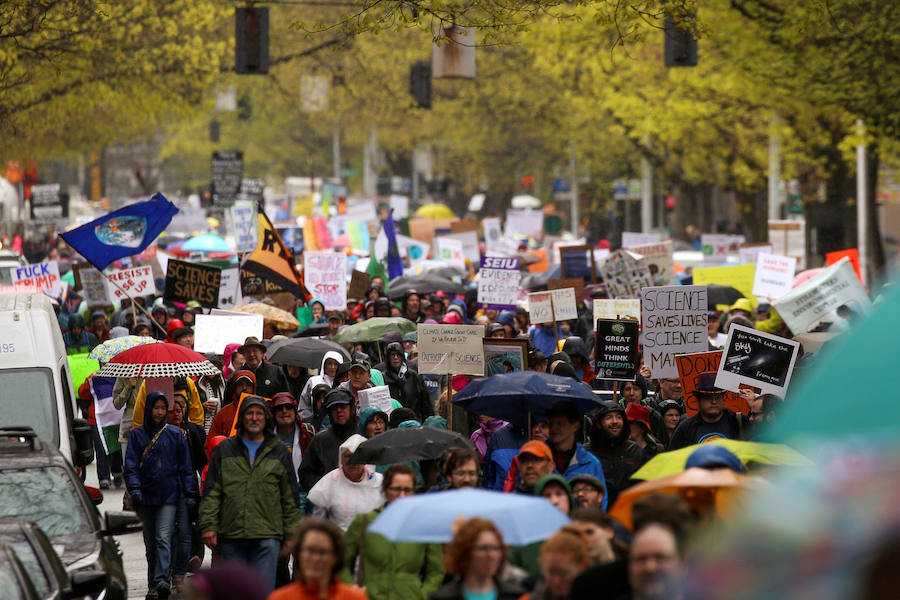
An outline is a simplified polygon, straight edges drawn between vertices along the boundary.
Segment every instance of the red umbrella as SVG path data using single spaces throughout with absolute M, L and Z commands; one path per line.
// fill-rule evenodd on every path
M 97 372 L 98 376 L 115 377 L 140 377 L 149 378 L 153 377 L 168 378 L 179 376 L 214 375 L 220 371 L 202 355 L 192 350 L 173 343 L 158 343 L 138 346 L 119 353 Z

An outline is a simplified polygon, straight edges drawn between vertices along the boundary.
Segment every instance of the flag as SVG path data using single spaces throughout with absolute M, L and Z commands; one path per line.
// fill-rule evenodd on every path
M 289 252 L 272 224 L 264 212 L 258 213 L 259 232 L 257 246 L 241 266 L 243 270 L 248 271 L 265 281 L 270 282 L 295 295 L 309 300 L 311 298 L 294 266 Z
M 75 229 L 61 234 L 62 238 L 88 261 L 101 271 L 113 261 L 139 253 L 146 249 L 167 226 L 179 209 L 158 192 L 149 200 L 129 205 Z
M 395 227 L 393 219 L 393 210 L 391 210 L 383 226 L 388 242 L 388 250 L 387 254 L 388 264 L 388 276 L 392 280 L 403 275 L 403 263 L 399 253 L 399 248 L 397 243 Z
M 90 380 L 90 387 L 94 403 L 95 417 L 98 429 L 102 435 L 100 437 L 107 455 L 121 449 L 119 438 L 121 420 L 126 407 L 124 405 L 118 410 L 113 404 L 113 390 L 116 378 L 92 376 Z
M 383 263 L 376 258 L 373 254 L 370 258 L 366 271 L 370 278 L 370 281 L 376 277 L 379 277 L 386 282 L 385 293 L 389 284 L 389 279 Z

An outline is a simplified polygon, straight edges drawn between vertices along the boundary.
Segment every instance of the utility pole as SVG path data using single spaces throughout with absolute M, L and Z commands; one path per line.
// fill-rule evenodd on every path
M 641 232 L 646 233 L 651 232 L 653 227 L 653 213 L 652 166 L 646 155 L 642 154 L 641 163 L 642 178 L 641 187 Z
M 571 229 L 576 238 L 579 237 L 580 218 L 579 211 L 579 201 L 578 178 L 576 170 L 576 154 L 574 141 L 570 139 L 570 165 L 569 165 L 571 177 L 570 189 L 571 209 Z
M 869 249 L 868 238 L 868 224 L 869 218 L 868 209 L 866 172 L 867 168 L 867 161 L 865 141 L 864 137 L 865 129 L 862 119 L 857 119 L 856 123 L 858 134 L 862 138 L 856 149 L 857 163 L 857 243 L 861 275 L 863 280 L 863 286 L 868 284 Z
M 780 140 L 774 132 L 770 134 L 769 147 L 769 164 L 768 187 L 768 220 L 778 220 L 780 217 L 780 200 L 779 185 L 781 177 L 780 160 Z M 773 121 L 772 125 L 777 124 L 777 116 Z
M 375 166 L 377 149 L 377 138 L 375 125 L 371 125 L 369 137 L 364 149 L 363 179 L 364 191 L 367 198 L 374 199 L 377 194 L 377 171 Z

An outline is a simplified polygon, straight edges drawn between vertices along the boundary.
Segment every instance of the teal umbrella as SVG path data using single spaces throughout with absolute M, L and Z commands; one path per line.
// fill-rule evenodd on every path
M 198 252 L 205 253 L 214 252 L 233 253 L 234 251 L 228 243 L 220 236 L 210 233 L 206 233 L 192 238 L 182 244 L 181 249 L 186 252 Z
M 895 380 L 892 375 L 900 372 L 900 356 L 897 352 L 897 327 L 893 324 L 900 313 L 900 285 L 875 305 L 869 315 L 860 319 L 848 333 L 826 344 L 816 357 L 815 364 L 797 378 L 778 418 L 764 433 L 764 441 L 795 443 L 852 435 L 883 435 L 887 437 L 900 433 L 900 404 L 897 400 Z
M 89 358 L 97 360 L 103 363 L 107 363 L 119 353 L 139 345 L 150 344 L 158 341 L 150 337 L 145 337 L 129 335 L 121 337 L 110 339 L 96 346 L 90 353 Z
M 403 317 L 374 317 L 345 328 L 338 332 L 333 339 L 338 343 L 359 343 L 380 340 L 388 334 L 398 332 L 402 334 L 409 333 L 417 330 L 417 324 Z

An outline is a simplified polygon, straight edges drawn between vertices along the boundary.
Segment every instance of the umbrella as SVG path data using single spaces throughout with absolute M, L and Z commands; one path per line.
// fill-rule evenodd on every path
M 202 355 L 192 350 L 173 343 L 156 343 L 139 345 L 119 353 L 97 372 L 98 376 L 113 377 L 152 377 L 169 378 L 180 376 L 214 375 L 221 372 Z
M 814 268 L 805 270 L 798 273 L 795 276 L 792 283 L 792 288 L 796 288 L 806 281 L 820 274 L 826 270 L 826 267 L 822 267 L 818 268 Z
M 269 346 L 267 353 L 269 361 L 276 364 L 283 364 L 309 368 L 319 368 L 325 354 L 330 351 L 339 352 L 346 360 L 350 361 L 350 356 L 342 346 L 329 340 L 307 337 L 302 337 L 276 341 Z
M 583 413 L 589 412 L 599 406 L 592 392 L 579 382 L 571 378 L 533 371 L 522 371 L 500 374 L 473 380 L 453 398 L 453 403 L 473 413 L 484 414 L 520 425 L 526 426 L 531 416 L 542 417 L 544 412 L 560 401 L 572 402 Z
M 417 325 L 413 322 L 402 317 L 374 317 L 345 328 L 338 332 L 333 338 L 336 343 L 359 343 L 380 340 L 387 334 L 397 332 L 404 334 L 417 330 Z
M 214 252 L 230 254 L 234 252 L 233 248 L 220 236 L 212 233 L 206 233 L 192 238 L 182 243 L 180 247 L 183 252 L 196 252 L 207 253 Z
M 265 303 L 258 302 L 245 304 L 231 309 L 231 310 L 250 314 L 258 314 L 264 316 L 264 322 L 275 326 L 279 329 L 297 329 L 300 325 L 299 321 L 290 313 L 286 311 Z
M 431 272 L 427 272 L 421 275 L 406 277 L 398 277 L 390 282 L 388 293 L 388 298 L 392 300 L 400 300 L 407 291 L 414 290 L 418 293 L 423 294 L 429 294 L 438 291 L 442 291 L 446 294 L 460 294 L 466 292 L 466 287 L 451 280 Z
M 139 345 L 157 343 L 157 340 L 147 337 L 129 335 L 118 338 L 110 339 L 95 347 L 90 353 L 89 358 L 105 363 L 109 362 L 113 357 L 126 350 Z
M 528 274 L 521 279 L 520 286 L 524 289 L 532 291 L 540 289 L 546 289 L 549 279 L 557 278 L 561 278 L 561 264 L 555 264 L 545 271 Z
M 448 206 L 441 204 L 428 204 L 422 206 L 415 211 L 415 215 L 419 217 L 437 219 L 446 219 L 453 218 L 456 216 Z
M 731 286 L 715 284 L 707 284 L 707 302 L 708 308 L 713 309 L 718 305 L 731 305 L 740 298 L 744 297 L 743 293 Z
M 761 478 L 740 474 L 726 468 L 712 470 L 694 467 L 670 476 L 643 482 L 624 490 L 619 496 L 609 514 L 631 530 L 632 526 L 632 509 L 635 501 L 654 492 L 679 494 L 694 510 L 704 514 L 712 512 L 720 514 L 736 492 L 764 485 L 765 481 Z
M 536 209 L 542 206 L 541 200 L 531 195 L 517 195 L 512 198 L 510 204 L 511 208 L 516 209 Z
M 569 518 L 547 500 L 538 496 L 504 493 L 473 488 L 466 488 L 405 497 L 391 502 L 373 522 L 368 531 L 385 536 L 389 541 L 404 542 L 441 543 L 450 541 L 453 536 L 454 522 L 458 519 L 479 517 L 492 520 L 501 532 L 505 543 L 516 546 L 523 546 L 548 538 L 569 522 Z
M 289 337 L 294 338 L 298 338 L 315 337 L 327 335 L 329 330 L 329 327 L 327 323 L 311 323 Z
M 812 461 L 787 445 L 726 439 L 717 439 L 706 443 L 721 445 L 728 449 L 740 459 L 745 466 L 752 462 L 770 465 L 778 465 L 799 467 L 813 465 Z M 679 473 L 684 470 L 687 459 L 701 445 L 692 445 L 676 450 L 657 454 L 632 475 L 632 479 L 650 480 Z
M 457 432 L 426 426 L 395 428 L 373 437 L 360 445 L 349 460 L 349 464 L 365 464 L 386 465 L 408 461 L 438 459 L 448 448 L 473 448 L 473 444 Z
M 457 281 L 466 277 L 467 273 L 457 267 L 449 265 L 440 261 L 426 261 L 420 265 L 421 269 L 420 275 L 430 274 L 428 275 L 435 275 L 453 281 Z

